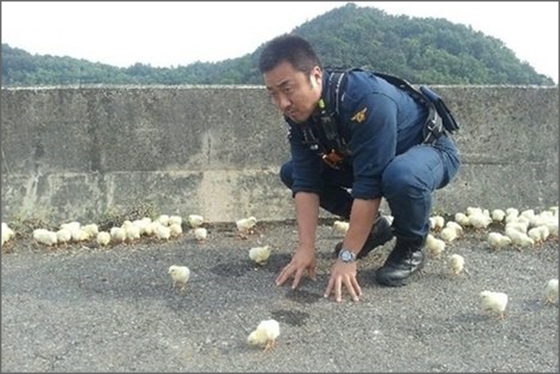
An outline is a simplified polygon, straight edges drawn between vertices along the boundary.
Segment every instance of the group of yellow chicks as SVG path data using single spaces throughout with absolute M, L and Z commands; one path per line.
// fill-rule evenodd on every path
M 55 246 L 74 242 L 79 243 L 94 239 L 99 246 L 106 246 L 110 243 L 118 244 L 125 243 L 132 243 L 144 236 L 153 237 L 164 240 L 179 236 L 183 233 L 181 216 L 161 214 L 155 221 L 148 217 L 132 221 L 126 219 L 121 226 L 115 226 L 106 231 L 99 231 L 98 225 L 94 223 L 84 225 L 76 221 L 61 224 L 58 230 L 51 230 L 43 228 L 38 228 L 33 231 L 33 238 L 36 243 L 48 246 Z M 255 330 L 251 332 L 247 339 L 247 344 L 264 347 L 265 352 L 273 349 L 276 339 L 280 333 L 280 327 L 278 321 L 271 319 L 261 321 Z M 190 278 L 191 272 L 188 266 L 178 265 L 171 265 L 167 271 L 173 281 L 173 287 L 183 292 Z M 207 239 L 208 231 L 203 225 L 205 221 L 203 215 L 191 214 L 186 218 L 197 241 L 202 242 Z M 253 216 L 234 221 L 239 234 L 242 239 L 247 239 L 252 232 L 258 220 Z M 265 265 L 270 255 L 270 245 L 249 248 L 249 258 L 260 266 Z M 15 237 L 15 231 L 2 221 L 2 246 L 11 239 Z
M 161 240 L 167 240 L 181 236 L 183 232 L 183 220 L 181 216 L 163 214 L 153 220 L 149 216 L 132 221 L 126 219 L 122 225 L 110 227 L 107 231 L 100 231 L 96 222 L 83 225 L 77 221 L 63 223 L 57 229 L 37 228 L 32 232 L 35 243 L 52 247 L 74 243 L 81 243 L 92 240 L 102 247 L 112 244 L 122 244 L 132 243 L 144 237 L 149 237 Z M 208 230 L 202 226 L 204 222 L 203 216 L 198 214 L 189 214 L 188 219 L 192 234 L 197 241 L 202 242 L 206 240 L 208 235 Z M 247 238 L 257 221 L 254 216 L 237 220 L 236 225 L 240 237 Z M 15 231 L 2 221 L 2 246 L 15 236 Z
M 493 231 L 488 233 L 487 241 L 490 249 L 494 251 L 510 246 L 517 249 L 537 246 L 550 239 L 558 240 L 558 231 L 559 219 L 557 206 L 554 206 L 537 214 L 532 208 L 520 212 L 517 208 L 497 209 L 491 211 L 477 207 L 468 207 L 465 212 L 459 212 L 454 215 L 454 221 L 445 221 L 444 217 L 436 215 L 430 217 L 430 231 L 426 239 L 426 249 L 429 257 L 440 258 L 447 245 L 464 234 L 464 228 L 468 227 L 478 231 L 488 228 L 491 223 L 504 223 L 504 233 Z M 507 293 L 486 290 L 479 293 L 481 307 L 482 311 L 497 313 L 500 319 L 503 319 L 508 301 Z M 450 254 L 447 263 L 450 273 L 456 276 L 464 271 L 468 273 L 464 266 L 465 262 L 464 257 L 458 254 Z M 558 279 L 550 279 L 546 284 L 544 290 L 545 302 L 558 304 Z M 333 230 L 344 235 L 349 227 L 349 223 L 344 221 L 334 221 Z M 391 222 L 393 216 L 386 216 Z
M 264 353 L 274 348 L 275 342 L 280 333 L 280 329 L 279 322 L 273 319 L 268 319 L 260 322 L 256 328 L 249 335 L 247 339 L 247 343 L 252 346 L 257 346 L 264 347 Z M 173 281 L 173 288 L 177 288 L 182 292 L 185 288 L 187 283 L 190 278 L 191 272 L 189 266 L 171 265 L 168 270 L 168 273 L 171 277 Z M 250 259 L 261 266 L 266 264 L 270 255 L 270 245 L 251 247 L 248 254 Z M 257 222 L 256 218 L 252 216 L 250 217 L 241 219 L 236 221 L 236 226 L 240 237 L 244 239 L 248 238 Z
M 477 207 L 468 207 L 465 213 L 461 212 L 456 213 L 453 221 L 445 222 L 444 218 L 438 215 L 430 217 L 430 231 L 426 240 L 426 249 L 430 256 L 439 258 L 447 245 L 464 234 L 464 227 L 471 227 L 476 230 L 486 229 L 491 223 L 505 223 L 504 234 L 493 231 L 488 234 L 488 244 L 491 249 L 496 250 L 511 245 L 517 248 L 532 246 L 541 243 L 549 238 L 558 238 L 558 207 L 553 207 L 538 214 L 531 209 L 520 212 L 513 207 L 505 210 L 496 209 L 491 212 Z M 131 243 L 145 235 L 165 240 L 179 236 L 183 233 L 181 216 L 164 214 L 153 220 L 147 217 L 133 221 L 126 221 L 120 226 L 111 227 L 109 231 L 99 231 L 97 224 L 82 225 L 78 222 L 63 223 L 57 231 L 40 228 L 34 230 L 33 237 L 36 242 L 50 246 L 72 242 L 81 242 L 95 238 L 100 247 L 113 243 Z M 273 319 L 262 320 L 246 339 L 248 344 L 264 347 L 264 352 L 272 349 L 280 332 L 279 322 Z M 509 296 L 503 292 L 484 290 L 479 294 L 482 311 L 497 313 L 503 320 Z M 191 275 L 190 268 L 182 265 L 171 265 L 167 271 L 173 281 L 173 287 L 183 291 Z M 190 214 L 187 219 L 196 240 L 201 242 L 207 240 L 208 230 L 202 226 L 205 221 L 202 215 Z M 250 259 L 260 266 L 265 265 L 270 255 L 270 245 L 251 247 L 248 254 Z M 252 216 L 235 221 L 239 237 L 246 239 L 252 232 L 258 220 Z M 465 258 L 458 254 L 451 254 L 448 258 L 448 268 L 455 277 L 465 270 Z M 546 302 L 558 304 L 558 279 L 551 279 L 546 285 L 544 293 Z M 2 245 L 14 237 L 16 233 L 2 221 Z M 346 233 L 350 223 L 342 221 L 335 221 L 332 228 L 339 233 Z

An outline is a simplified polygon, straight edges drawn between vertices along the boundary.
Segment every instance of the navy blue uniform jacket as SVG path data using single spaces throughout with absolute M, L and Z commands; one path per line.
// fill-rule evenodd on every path
M 339 133 L 345 139 L 351 155 L 345 162 L 353 174 L 352 197 L 362 199 L 373 199 L 383 196 L 381 180 L 384 169 L 396 156 L 421 143 L 423 125 L 428 115 L 428 110 L 422 105 L 413 100 L 409 94 L 369 72 L 363 71 L 350 71 L 348 75 L 346 86 L 341 89 L 339 111 Z M 321 159 L 317 152 L 311 149 L 309 145 L 304 144 L 302 126 L 310 126 L 316 137 L 328 148 L 335 148 L 327 140 L 316 117 L 312 116 L 306 123 L 298 124 L 286 118 L 289 128 L 289 138 L 293 167 L 293 181 L 292 190 L 293 194 L 302 191 L 320 193 L 324 183 L 321 177 L 322 169 L 327 166 Z M 328 73 L 325 69 L 323 76 L 323 98 L 327 87 Z

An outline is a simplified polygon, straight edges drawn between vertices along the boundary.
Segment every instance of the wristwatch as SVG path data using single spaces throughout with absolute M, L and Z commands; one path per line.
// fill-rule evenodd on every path
M 344 262 L 345 263 L 350 263 L 356 261 L 356 255 L 351 251 L 345 248 L 342 248 L 339 253 L 338 258 Z

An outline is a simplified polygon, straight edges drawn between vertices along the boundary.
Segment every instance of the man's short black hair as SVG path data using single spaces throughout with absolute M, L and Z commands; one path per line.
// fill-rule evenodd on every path
M 285 61 L 289 62 L 296 70 L 309 74 L 315 66 L 321 66 L 319 59 L 309 42 L 299 36 L 292 34 L 284 34 L 273 39 L 266 44 L 260 55 L 259 64 L 259 69 L 262 74 L 274 69 L 276 66 Z

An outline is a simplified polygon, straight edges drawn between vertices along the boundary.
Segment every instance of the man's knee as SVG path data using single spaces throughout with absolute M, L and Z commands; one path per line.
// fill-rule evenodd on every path
M 418 182 L 414 172 L 410 169 L 409 165 L 393 162 L 388 165 L 382 176 L 382 183 L 384 195 L 388 196 L 395 195 L 400 195 L 418 187 Z
M 283 183 L 289 188 L 293 185 L 292 170 L 292 162 L 288 161 L 281 166 L 280 171 L 280 178 Z

